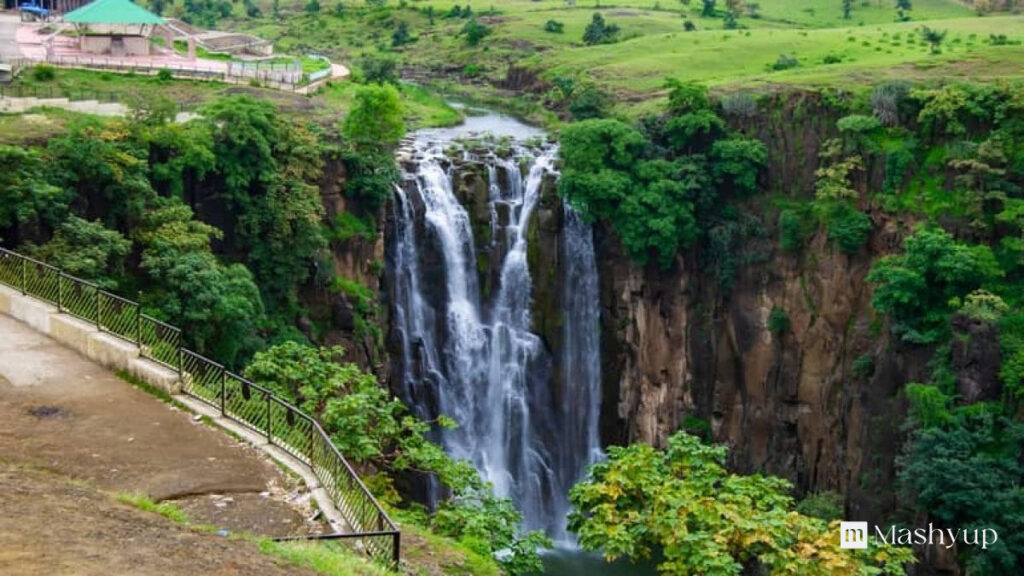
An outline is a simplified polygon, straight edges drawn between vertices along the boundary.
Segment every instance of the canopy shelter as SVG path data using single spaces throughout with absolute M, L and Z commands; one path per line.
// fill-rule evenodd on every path
M 155 26 L 166 24 L 161 17 L 137 5 L 130 0 L 96 0 L 63 16 L 64 22 L 73 24 L 80 34 L 81 49 L 86 52 L 120 56 L 149 54 L 149 38 Z

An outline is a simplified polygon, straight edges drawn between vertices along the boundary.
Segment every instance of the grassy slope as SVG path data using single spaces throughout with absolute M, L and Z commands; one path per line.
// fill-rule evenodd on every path
M 715 18 L 700 18 L 700 0 L 691 0 L 688 6 L 677 0 L 617 0 L 601 3 L 594 0 L 581 0 L 572 8 L 563 0 L 497 0 L 472 4 L 476 14 L 494 30 L 478 47 L 469 47 L 459 33 L 466 20 L 442 18 L 459 0 L 412 0 L 401 6 L 389 1 L 390 10 L 371 11 L 359 3 L 346 3 L 342 16 L 335 14 L 331 0 L 324 0 L 320 14 L 305 14 L 301 2 L 281 3 L 281 17 L 273 18 L 267 1 L 264 18 L 225 22 L 225 26 L 245 29 L 271 39 L 284 51 L 318 50 L 347 63 L 357 63 L 362 56 L 384 52 L 394 54 L 407 70 L 421 70 L 427 78 L 447 74 L 450 86 L 464 97 L 485 96 L 491 91 L 487 84 L 502 81 L 510 65 L 530 67 L 549 80 L 561 75 L 593 80 L 625 103 L 630 116 L 654 107 L 665 76 L 683 78 L 729 89 L 779 84 L 830 85 L 876 80 L 885 76 L 928 78 L 968 76 L 976 80 L 1020 75 L 1024 58 L 1024 45 L 993 46 L 988 42 L 989 34 L 1006 34 L 1012 42 L 1024 40 L 1024 17 L 1009 15 L 977 16 L 967 4 L 958 0 L 915 0 L 910 22 L 897 23 L 893 0 L 856 0 L 851 19 L 843 20 L 840 0 L 761 0 L 757 18 L 744 14 L 739 20 L 743 30 L 726 31 L 723 27 L 724 0 L 718 0 L 719 15 Z M 581 44 L 582 33 L 598 5 L 606 20 L 621 27 L 621 43 L 589 47 Z M 917 31 L 922 25 L 949 31 L 941 55 L 932 55 Z M 391 49 L 391 34 L 398 22 L 405 22 L 418 40 L 412 45 Z M 768 69 L 783 54 L 797 57 L 799 67 L 779 72 Z M 542 28 L 547 20 L 557 20 L 566 26 L 563 34 L 546 33 Z M 685 32 L 682 23 L 689 19 L 698 27 L 696 32 Z M 824 64 L 825 56 L 840 57 L 840 64 Z M 426 8 L 434 8 L 434 24 L 430 25 Z
M 54 80 L 42 81 L 34 79 L 31 71 L 21 74 L 14 84 L 28 90 L 27 95 L 70 97 L 77 100 L 86 99 L 129 102 L 160 96 L 166 97 L 191 109 L 227 94 L 246 92 L 256 97 L 275 101 L 285 113 L 291 113 L 327 124 L 336 124 L 350 106 L 356 87 L 352 82 L 332 83 L 312 97 L 269 89 L 213 82 L 177 80 L 162 82 L 153 76 L 59 69 Z M 412 128 L 452 125 L 461 121 L 461 114 L 447 105 L 443 99 L 414 86 L 402 86 L 402 93 L 407 125 Z M 59 131 L 64 116 L 73 114 L 56 111 L 47 111 L 51 121 L 42 121 L 38 118 L 28 119 L 0 114 L 0 142 L 14 142 Z

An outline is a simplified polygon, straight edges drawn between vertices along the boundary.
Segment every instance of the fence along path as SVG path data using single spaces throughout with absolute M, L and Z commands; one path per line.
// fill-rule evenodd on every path
M 0 282 L 57 307 L 58 311 L 95 324 L 97 329 L 136 344 L 141 356 L 177 371 L 183 392 L 219 410 L 222 415 L 266 437 L 268 442 L 285 451 L 308 466 L 353 531 L 349 533 L 317 536 L 316 539 L 352 539 L 373 558 L 396 567 L 400 558 L 400 532 L 316 420 L 263 387 L 227 370 L 224 366 L 183 347 L 182 331 L 142 312 L 140 304 L 105 291 L 94 283 L 74 277 L 53 266 L 0 247 Z

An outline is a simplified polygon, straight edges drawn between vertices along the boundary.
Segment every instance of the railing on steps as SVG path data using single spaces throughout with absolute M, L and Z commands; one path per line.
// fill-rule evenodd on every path
M 400 532 L 316 420 L 263 387 L 229 371 L 222 365 L 183 347 L 181 330 L 145 314 L 139 304 L 106 291 L 97 285 L 65 273 L 59 268 L 0 247 L 0 282 L 57 307 L 59 311 L 96 325 L 99 330 L 138 345 L 141 356 L 179 372 L 183 392 L 219 410 L 222 415 L 266 437 L 267 441 L 307 465 L 354 532 L 348 533 L 310 536 L 316 540 L 351 539 L 372 558 L 397 567 L 400 557 Z

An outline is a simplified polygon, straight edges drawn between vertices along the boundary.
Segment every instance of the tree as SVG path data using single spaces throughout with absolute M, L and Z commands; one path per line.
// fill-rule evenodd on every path
M 559 185 L 559 192 L 589 219 L 609 222 L 634 260 L 643 265 L 653 253 L 663 267 L 670 266 L 680 246 L 692 243 L 698 234 L 693 211 L 693 195 L 706 183 L 701 178 L 702 172 L 685 163 L 677 164 L 664 160 L 645 160 L 639 155 L 648 143 L 644 137 L 632 127 L 615 120 L 587 120 L 570 125 L 562 131 L 560 151 L 564 166 Z
M 793 500 L 787 494 L 792 487 L 783 479 L 759 475 L 746 476 L 731 474 L 725 468 L 727 448 L 703 444 L 697 437 L 680 431 L 668 439 L 668 449 L 662 452 L 644 444 L 609 448 L 607 460 L 591 466 L 584 480 L 571 489 L 569 524 L 586 550 L 601 550 L 609 561 L 623 556 L 635 560 L 648 559 L 660 551 L 659 572 L 664 575 L 739 575 L 758 565 L 764 573 L 814 575 L 904 574 L 904 565 L 913 559 L 911 550 L 885 545 L 862 551 L 840 550 L 835 534 L 839 522 L 828 523 L 793 511 Z
M 849 20 L 852 14 L 853 0 L 842 0 L 842 7 L 843 19 Z
M 131 242 L 115 230 L 110 230 L 97 221 L 91 222 L 71 215 L 57 228 L 52 240 L 39 247 L 28 247 L 28 252 L 36 258 L 59 268 L 72 275 L 95 283 L 105 290 L 116 289 L 125 272 L 124 267 L 125 259 L 131 248 Z
M 367 83 L 386 84 L 392 84 L 397 85 L 399 81 L 397 62 L 393 57 L 369 55 L 359 60 L 359 65 L 364 79 Z
M 374 148 L 395 146 L 404 134 L 403 112 L 398 91 L 391 85 L 371 86 L 361 87 L 356 91 L 352 107 L 347 114 L 342 127 L 342 134 L 345 139 L 357 148 Z
M 142 248 L 140 266 L 149 282 L 142 303 L 147 312 L 182 329 L 188 344 L 203 354 L 215 357 L 229 366 L 237 366 L 248 353 L 262 345 L 255 333 L 263 318 L 263 308 L 259 291 L 250 272 L 241 264 L 221 265 L 210 250 L 210 240 L 221 236 L 221 232 L 213 227 L 193 219 L 191 209 L 175 200 L 166 200 L 158 203 L 147 212 L 135 236 Z
M 544 31 L 551 33 L 557 33 L 559 34 L 564 32 L 564 23 L 554 20 L 548 20 L 544 26 Z
M 614 24 L 607 24 L 600 13 L 594 13 L 592 20 L 585 29 L 583 37 L 584 44 L 588 45 L 592 45 L 612 43 L 616 42 L 618 38 L 619 27 Z
M 492 29 L 474 18 L 467 21 L 463 27 L 461 33 L 465 35 L 467 42 L 470 46 L 477 46 L 482 39 L 491 34 Z
M 716 0 L 702 0 L 702 8 L 701 17 L 714 17 L 716 13 Z
M 928 43 L 932 54 L 937 54 L 941 52 L 940 47 L 946 36 L 948 31 L 944 30 L 940 31 L 926 26 L 923 26 L 920 31 L 920 34 L 923 40 Z
M 74 194 L 72 190 L 56 186 L 50 183 L 47 176 L 49 170 L 47 158 L 37 149 L 17 146 L 0 145 L 0 165 L 5 167 L 0 173 L 0 232 L 13 227 L 32 229 L 42 226 L 54 227 L 64 219 Z
M 941 228 L 926 227 L 918 230 L 904 241 L 905 254 L 886 256 L 876 262 L 866 279 L 875 285 L 872 301 L 874 308 L 891 319 L 893 331 L 909 342 L 926 344 L 936 342 L 946 333 L 949 314 L 954 310 L 953 302 L 1003 274 L 990 248 L 984 245 L 970 245 L 959 242 Z
M 264 303 L 275 321 L 284 326 L 291 326 L 298 311 L 297 287 L 308 278 L 314 258 L 327 246 L 321 224 L 323 210 L 319 190 L 324 152 L 315 133 L 301 123 L 280 117 L 273 103 L 240 96 L 223 99 L 204 109 L 204 120 L 209 123 L 218 177 L 223 179 L 225 196 L 236 222 L 235 234 L 227 239 L 228 245 L 246 255 L 248 266 L 256 276 Z
M 599 88 L 593 85 L 588 85 L 581 89 L 574 90 L 569 106 L 569 110 L 572 114 L 574 120 L 583 120 L 603 117 L 607 115 L 611 100 L 607 94 Z
M 1019 486 L 1024 470 L 1020 456 L 1024 449 L 1024 425 L 1006 416 L 1002 405 L 982 403 L 954 408 L 952 398 L 933 385 L 909 384 L 907 390 L 911 405 L 909 421 L 913 430 L 901 456 L 897 461 L 900 486 L 907 502 L 913 502 L 918 511 L 946 526 L 962 526 L 966 529 L 987 528 L 998 530 L 999 540 L 984 551 L 964 547 L 965 567 L 970 574 L 1019 574 L 1024 567 L 1024 520 L 1018 511 L 1024 509 L 1024 493 Z
M 410 33 L 408 24 L 404 21 L 400 21 L 392 35 L 392 47 L 400 47 L 410 43 L 415 40 Z

